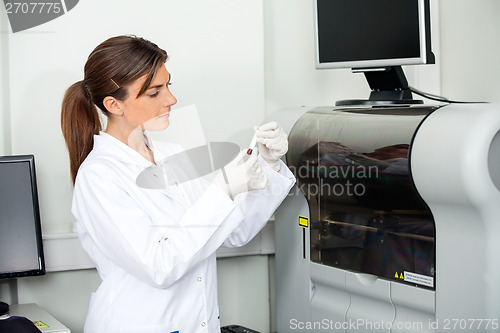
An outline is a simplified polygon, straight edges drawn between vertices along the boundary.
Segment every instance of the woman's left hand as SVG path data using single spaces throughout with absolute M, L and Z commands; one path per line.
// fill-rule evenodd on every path
M 257 140 L 259 153 L 270 166 L 276 171 L 280 170 L 279 160 L 288 150 L 288 136 L 280 126 L 274 121 L 273 121 L 266 124 L 259 126 L 255 129 Z

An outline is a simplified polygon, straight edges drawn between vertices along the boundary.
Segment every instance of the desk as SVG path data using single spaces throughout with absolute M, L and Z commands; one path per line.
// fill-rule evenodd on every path
M 34 322 L 42 333 L 70 333 L 71 331 L 43 309 L 33 303 L 28 304 L 18 304 L 10 305 L 9 316 L 22 316 L 27 318 Z

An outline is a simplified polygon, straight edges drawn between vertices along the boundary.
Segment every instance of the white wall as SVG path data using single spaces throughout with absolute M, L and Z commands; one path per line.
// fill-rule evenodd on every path
M 441 30 L 442 94 L 450 99 L 472 101 L 500 102 L 500 43 L 499 39 L 500 29 L 500 1 L 496 0 L 440 0 L 441 12 L 440 18 Z
M 1 34 L 0 37 L 0 132 L 0 155 L 5 155 L 10 154 L 10 115 L 9 100 L 8 69 L 9 65 L 8 60 L 8 40 L 6 34 Z M 8 24 L 6 12 L 0 9 L 0 31 L 8 31 Z

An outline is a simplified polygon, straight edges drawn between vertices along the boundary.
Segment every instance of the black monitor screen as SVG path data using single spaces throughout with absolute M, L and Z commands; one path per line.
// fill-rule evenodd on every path
M 36 275 L 41 275 L 45 273 L 40 219 L 34 159 L 33 155 L 23 155 L 21 156 L 8 156 L 0 157 L 0 278 L 7 278 Z
M 319 65 L 324 64 L 325 68 L 338 67 L 352 68 L 402 65 L 426 63 L 426 26 L 424 18 L 425 9 L 423 0 L 317 0 L 316 4 L 317 42 L 317 61 Z

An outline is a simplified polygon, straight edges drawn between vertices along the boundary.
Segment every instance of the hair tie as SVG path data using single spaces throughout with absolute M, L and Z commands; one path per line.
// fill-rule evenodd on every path
M 81 82 L 81 86 L 85 94 L 88 98 L 92 98 L 91 97 L 89 90 L 88 90 L 86 85 L 84 81 L 82 80 Z

